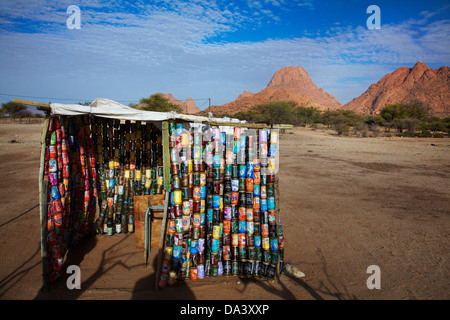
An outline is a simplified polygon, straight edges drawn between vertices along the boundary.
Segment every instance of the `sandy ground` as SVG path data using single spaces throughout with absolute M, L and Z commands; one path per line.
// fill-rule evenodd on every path
M 290 134 L 282 135 L 279 173 L 281 217 L 285 233 L 285 259 L 307 275 L 300 280 L 283 275 L 272 281 L 249 280 L 230 277 L 183 282 L 156 292 L 154 288 L 156 250 L 152 251 L 149 267 L 145 267 L 143 251 L 136 249 L 134 235 L 97 236 L 86 240 L 75 249 L 67 259 L 66 265 L 75 264 L 81 267 L 81 290 L 68 290 L 64 277 L 47 292 L 42 291 L 42 270 L 40 256 L 40 230 L 38 199 L 38 181 L 41 125 L 1 124 L 0 132 L 0 300 L 59 299 L 175 299 L 278 300 L 393 299 L 397 300 L 418 299 L 450 299 L 449 247 L 450 209 L 450 139 L 383 138 L 363 138 L 337 137 L 330 131 L 315 131 L 305 128 L 297 128 Z M 381 289 L 368 290 L 366 283 L 368 277 L 367 268 L 371 265 L 379 266 L 381 274 Z M 19 143 L 9 143 L 19 133 Z

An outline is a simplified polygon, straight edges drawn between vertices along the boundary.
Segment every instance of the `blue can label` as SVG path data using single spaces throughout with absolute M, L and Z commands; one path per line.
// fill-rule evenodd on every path
M 245 233 L 247 228 L 247 222 L 245 221 L 239 221 L 239 230 L 238 228 L 239 233 Z
M 246 174 L 246 166 L 244 165 L 240 165 L 239 168 L 239 178 L 245 178 Z
M 251 179 L 253 179 L 254 167 L 254 163 L 250 162 L 247 162 L 246 171 L 246 178 Z
M 212 221 L 213 219 L 213 210 L 212 208 L 208 208 L 207 210 L 206 208 L 206 213 L 207 219 L 208 221 Z
M 213 209 L 220 209 L 220 195 L 213 195 Z
M 231 191 L 234 192 L 238 192 L 239 190 L 239 179 L 232 179 L 231 182 Z
M 279 251 L 278 250 L 278 238 L 270 238 L 269 243 L 270 241 L 270 251 L 275 252 Z
M 193 254 L 197 254 L 198 252 L 198 241 L 196 240 L 191 240 L 190 247 L 190 253 Z
M 267 199 L 268 198 L 260 198 L 260 210 L 262 211 L 266 211 L 268 210 Z
M 58 187 L 54 186 L 52 187 L 51 188 L 51 198 L 54 200 L 59 200 L 60 198 L 60 193 Z
M 260 248 L 261 246 L 261 235 L 254 235 L 254 244 L 255 248 Z
M 202 200 L 206 199 L 206 186 L 201 186 L 200 189 L 200 198 L 201 200 L 204 199 Z
M 173 249 L 173 257 L 174 259 L 178 259 L 181 258 L 182 248 L 182 246 L 174 246 Z
M 216 253 L 220 252 L 219 251 L 220 240 L 218 239 L 214 239 L 213 237 L 211 244 L 211 248 L 212 252 Z
M 277 145 L 271 145 L 269 149 L 269 152 L 268 157 L 272 158 L 275 157 L 277 150 Z
M 274 210 L 275 208 L 275 198 L 273 197 L 268 197 L 267 200 L 268 210 Z
M 254 183 L 253 188 L 253 194 L 255 197 L 259 197 L 260 195 L 260 186 L 259 184 L 255 185 Z

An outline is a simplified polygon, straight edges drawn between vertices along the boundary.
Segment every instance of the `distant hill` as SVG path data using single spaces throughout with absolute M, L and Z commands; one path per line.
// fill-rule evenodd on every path
M 419 103 L 428 108 L 431 114 L 440 115 L 450 115 L 450 72 L 448 67 L 444 66 L 437 69 L 428 68 L 426 64 L 422 62 L 417 62 L 413 68 L 401 67 L 391 73 L 386 75 L 376 83 L 372 84 L 363 94 L 344 105 L 343 109 L 351 110 L 360 113 L 368 114 L 371 110 L 375 113 L 387 105 L 394 103 Z
M 343 106 L 333 95 L 326 92 L 313 83 L 308 73 L 300 66 L 296 67 L 290 66 L 281 69 L 276 72 L 265 89 L 255 94 L 245 91 L 235 100 L 220 106 L 212 106 L 204 111 L 203 114 L 212 111 L 216 114 L 234 114 L 241 111 L 249 110 L 252 106 L 268 102 L 279 101 L 292 101 L 296 102 L 298 106 L 302 106 L 307 107 L 312 106 L 322 110 L 337 109 Z
M 163 96 L 168 99 L 170 103 L 176 104 L 182 107 L 183 111 L 183 113 L 190 114 L 196 114 L 200 112 L 201 110 L 196 106 L 195 101 L 191 98 L 189 98 L 184 102 L 173 97 L 174 96 L 170 93 L 166 94 L 162 93 L 159 93 Z

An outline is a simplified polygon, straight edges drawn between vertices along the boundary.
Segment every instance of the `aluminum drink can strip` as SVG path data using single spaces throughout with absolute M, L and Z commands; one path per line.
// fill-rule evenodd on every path
M 177 246 L 182 246 L 183 240 L 183 233 L 175 233 L 174 236 L 174 245 Z
M 252 208 L 253 206 L 253 192 L 246 192 L 246 206 Z
M 182 214 L 185 215 L 190 215 L 191 213 L 190 201 L 185 201 L 187 200 L 183 201 L 183 207 Z
M 180 190 L 175 190 L 173 193 L 174 204 L 181 204 L 182 202 L 182 194 Z
M 232 274 L 232 261 L 230 260 L 227 260 L 223 261 L 223 275 L 226 276 L 231 276 Z
M 269 251 L 270 249 L 270 241 L 268 237 L 264 237 L 263 235 L 262 240 L 262 249 L 265 251 Z
M 175 259 L 179 259 L 181 258 L 182 248 L 181 246 L 174 246 L 173 249 L 173 258 Z
M 246 233 L 246 245 L 249 247 L 254 247 L 254 235 L 250 233 Z
M 231 231 L 231 220 L 224 220 L 223 223 L 223 232 L 224 234 L 228 233 L 228 235 Z
M 269 235 L 269 227 L 267 223 L 262 223 L 261 226 L 261 236 L 264 237 L 268 237 Z
M 201 186 L 200 189 L 200 200 L 205 200 L 206 198 L 207 193 L 206 192 L 206 186 Z
M 247 257 L 247 247 L 245 246 L 239 246 L 238 249 L 239 255 L 238 253 L 239 259 L 240 261 L 241 259 L 241 261 L 246 259 Z
M 274 238 L 277 237 L 277 224 L 274 222 L 269 222 L 269 236 L 270 238 Z
M 203 251 L 199 251 L 197 254 L 197 263 L 198 267 L 200 265 L 204 265 L 205 261 L 205 252 Z
M 219 239 L 220 237 L 220 226 L 219 224 L 215 224 L 214 226 L 213 224 L 213 234 L 212 232 L 213 239 Z
M 261 220 L 261 214 L 260 210 L 254 209 L 253 212 L 253 220 L 255 223 L 259 223 Z M 255 228 L 255 232 L 256 234 L 256 230 Z
M 201 264 L 197 266 L 198 279 L 203 279 L 205 276 L 205 268 L 203 264 Z
M 254 222 L 254 234 L 259 234 L 260 236 L 261 232 L 261 226 L 260 222 Z
M 192 239 L 190 243 L 190 254 L 193 255 L 197 254 L 198 252 L 198 241 Z
M 231 207 L 225 207 L 224 210 L 224 220 L 231 220 Z
M 181 217 L 183 214 L 183 210 L 182 205 L 174 205 L 173 208 L 173 212 L 175 217 Z
M 198 227 L 193 227 L 191 230 L 191 238 L 194 240 L 198 240 L 200 236 L 200 228 Z
M 230 246 L 231 244 L 231 233 L 223 233 L 222 238 L 222 243 L 223 245 L 227 245 Z
M 246 208 L 244 207 L 239 207 L 238 210 L 239 214 L 238 212 L 238 217 L 239 221 L 245 221 L 247 217 Z
M 231 249 L 230 245 L 223 245 L 222 250 L 222 259 L 225 260 L 230 260 L 231 258 Z
M 232 233 L 231 236 L 231 244 L 234 248 L 235 247 L 239 246 L 239 234 L 237 233 Z
M 258 197 L 259 199 L 260 195 L 260 185 L 258 184 L 254 184 L 253 187 L 253 193 L 254 197 Z
M 267 204 L 269 212 L 270 210 L 274 210 L 275 208 L 275 198 L 273 197 L 268 197 L 267 200 Z
M 278 238 L 269 238 L 270 246 L 270 251 L 273 252 L 277 252 L 278 250 Z
M 252 221 L 247 221 L 246 224 L 246 233 L 253 235 L 254 233 L 254 222 Z
M 254 187 L 253 184 L 253 179 L 251 178 L 246 178 L 245 182 L 246 186 L 246 191 L 249 192 L 253 192 Z
M 238 177 L 241 178 L 245 178 L 246 176 L 246 165 L 240 165 L 239 168 Z
M 257 234 L 255 234 L 254 237 L 254 244 L 255 248 L 261 248 L 261 235 Z
M 200 252 L 204 252 L 205 246 L 205 238 L 200 237 L 198 240 L 198 246 L 197 244 L 198 250 L 199 254 Z
M 246 208 L 246 221 L 253 221 L 254 217 L 253 210 L 252 208 Z
M 237 192 L 232 192 L 231 195 L 231 202 L 230 200 L 231 205 L 237 205 L 238 203 L 239 197 L 239 193 Z
M 244 219 L 244 221 L 239 220 L 239 226 L 238 230 L 240 234 L 245 234 L 245 233 L 247 230 L 247 223 Z
M 239 246 L 231 246 L 231 260 L 235 261 L 239 259 Z
M 275 210 L 271 210 L 269 209 L 268 213 L 269 223 L 276 223 L 276 214 Z
M 278 251 L 272 251 L 270 252 L 271 262 L 273 264 L 277 264 L 279 260 L 279 255 Z
M 190 271 L 190 279 L 194 281 L 198 280 L 198 272 L 197 267 L 193 268 L 191 266 Z
M 245 247 L 246 245 L 246 234 L 244 233 L 239 233 L 238 238 L 238 242 L 240 243 L 238 243 L 240 247 Z
M 193 213 L 200 213 L 200 200 L 193 200 Z
M 214 195 L 213 198 L 213 209 L 219 209 L 220 207 L 220 195 Z
M 236 235 L 239 231 L 239 221 L 237 219 L 233 219 L 232 221 L 231 219 L 231 233 L 236 233 Z
M 218 252 L 216 252 L 212 251 L 211 254 L 211 265 L 213 265 L 213 266 L 218 264 L 219 261 Z
M 260 198 L 260 210 L 263 211 L 267 211 L 268 209 L 267 198 Z

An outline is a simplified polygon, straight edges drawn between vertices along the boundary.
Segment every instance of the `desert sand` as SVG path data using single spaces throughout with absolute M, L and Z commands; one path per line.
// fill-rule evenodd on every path
M 81 271 L 81 289 L 68 290 L 65 275 L 48 291 L 41 291 L 42 281 L 38 187 L 41 125 L 0 124 L 0 300 L 60 299 L 105 300 L 126 299 L 169 299 L 282 300 L 391 299 L 395 300 L 432 299 L 450 299 L 449 241 L 450 219 L 450 138 L 439 139 L 383 137 L 372 138 L 338 137 L 331 131 L 297 127 L 290 133 L 281 135 L 280 167 L 278 175 L 280 190 L 280 211 L 285 237 L 285 260 L 305 273 L 305 277 L 297 279 L 282 275 L 271 281 L 222 277 L 195 281 L 187 280 L 158 291 L 154 291 L 156 249 L 152 250 L 149 266 L 145 266 L 143 251 L 135 248 L 135 235 L 93 236 L 76 247 L 67 258 L 65 266 L 77 264 Z M 369 276 L 366 268 L 377 264 L 381 273 L 380 289 L 368 289 L 366 282 Z M 18 143 L 9 143 L 18 134 Z

